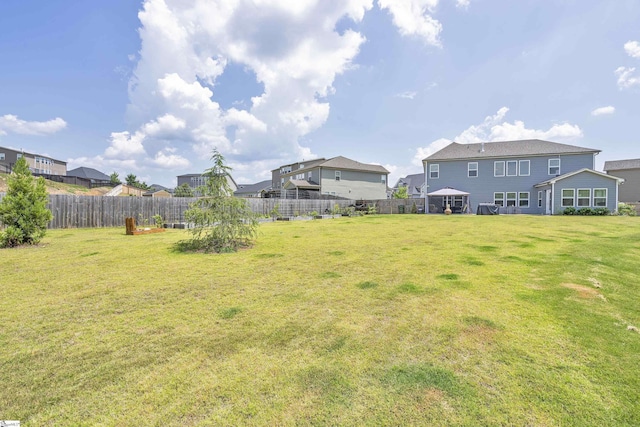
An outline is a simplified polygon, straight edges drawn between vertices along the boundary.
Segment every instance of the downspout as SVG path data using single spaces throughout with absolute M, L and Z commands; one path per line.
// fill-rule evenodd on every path
M 423 161 L 424 179 L 424 183 L 423 187 L 425 203 L 424 213 L 426 214 L 430 213 L 429 211 L 428 196 L 427 192 L 428 194 L 427 169 L 427 162 Z
M 551 215 L 554 215 L 555 205 L 555 181 L 552 181 L 551 188 Z

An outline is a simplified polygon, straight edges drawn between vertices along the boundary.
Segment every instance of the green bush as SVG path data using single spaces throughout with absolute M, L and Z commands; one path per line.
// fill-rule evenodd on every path
M 577 213 L 576 209 L 573 207 L 568 207 L 564 209 L 563 214 L 564 215 L 576 215 Z
M 577 210 L 577 214 L 583 216 L 590 216 L 594 214 L 591 208 L 585 207 L 584 207 Z
M 592 209 L 593 215 L 600 216 L 605 216 L 610 215 L 610 211 L 608 208 L 604 207 L 600 207 Z
M 619 203 L 618 208 L 618 213 L 619 215 L 628 216 L 636 216 L 636 211 L 634 206 L 623 203 Z

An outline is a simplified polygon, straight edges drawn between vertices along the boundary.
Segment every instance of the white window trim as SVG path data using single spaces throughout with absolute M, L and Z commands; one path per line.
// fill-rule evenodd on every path
M 504 207 L 505 205 L 505 193 L 503 192 L 494 192 L 494 204 L 499 206 Z M 495 202 L 499 200 L 496 198 L 496 195 L 501 195 L 502 197 L 500 200 L 503 203 L 500 205 Z
M 591 207 L 592 201 L 592 189 L 590 188 L 578 188 L 576 192 L 576 197 L 575 199 L 576 207 L 580 208 L 585 207 Z M 588 191 L 589 193 L 588 197 L 580 197 L 580 191 Z M 586 205 L 580 205 L 580 199 L 587 199 L 588 204 Z
M 439 179 L 439 164 L 430 164 L 429 167 L 429 179 Z M 435 176 L 432 175 L 435 173 Z
M 514 203 L 511 206 L 517 207 L 518 201 L 518 192 L 517 192 L 510 191 L 505 193 L 505 199 L 506 205 L 504 206 L 510 206 L 509 204 L 510 200 L 511 201 Z M 509 194 L 514 194 L 514 198 L 509 198 Z
M 381 182 L 382 184 L 386 184 L 386 175 L 382 174 L 381 177 Z
M 507 176 L 511 177 L 514 176 L 518 176 L 518 161 L 506 161 L 505 168 L 506 177 Z M 515 164 L 515 169 L 514 173 L 510 174 L 509 171 L 509 164 Z
M 565 188 L 561 189 L 561 207 L 565 208 L 568 207 L 575 207 L 576 201 L 576 193 L 575 189 L 569 188 Z M 564 195 L 564 191 L 571 191 L 572 193 L 571 200 L 572 198 L 572 204 L 570 205 L 565 205 L 564 203 L 564 199 L 569 199 L 569 196 L 565 197 Z
M 336 170 L 335 173 L 335 181 L 341 181 L 341 171 Z
M 521 208 L 529 208 L 530 206 L 530 201 L 529 203 L 530 197 L 530 193 L 528 192 L 518 192 L 518 207 Z M 527 195 L 526 199 L 522 198 L 521 199 L 521 194 L 525 194 Z M 522 205 L 521 202 L 526 200 L 526 205 Z
M 538 206 L 540 209 L 543 205 L 543 191 L 538 191 Z
M 560 175 L 561 171 L 561 159 L 559 158 L 554 158 L 552 159 L 548 159 L 548 175 L 554 176 L 559 175 Z M 552 167 L 555 168 L 557 167 L 558 171 L 557 173 L 551 173 L 551 169 Z M 557 161 L 559 165 L 555 166 L 551 166 L 551 162 L 553 161 Z
M 477 178 L 479 174 L 478 171 L 479 167 L 478 166 L 478 162 L 468 162 L 468 177 L 471 178 Z M 471 172 L 475 172 L 475 176 L 473 176 L 472 177 Z M 476 167 L 472 169 L 472 165 Z
M 504 161 L 494 161 L 494 177 L 504 177 L 506 172 L 506 168 L 505 163 Z M 496 168 L 498 164 L 502 164 L 502 174 L 497 174 Z
M 530 176 L 530 160 L 519 160 L 518 171 L 521 177 L 522 176 Z M 524 164 L 525 162 L 528 166 L 527 167 L 528 173 L 526 174 L 522 174 L 522 164 Z
M 608 207 L 608 189 L 606 188 L 594 188 L 592 192 L 592 206 L 595 207 Z M 596 197 L 594 193 L 598 190 L 602 190 L 605 192 L 604 197 L 598 197 L 596 198 L 600 199 L 604 198 L 605 204 L 604 206 L 597 206 L 595 202 Z

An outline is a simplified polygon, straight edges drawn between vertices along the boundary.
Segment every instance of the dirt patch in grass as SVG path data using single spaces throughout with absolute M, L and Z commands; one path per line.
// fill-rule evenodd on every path
M 593 288 L 582 285 L 570 283 L 564 283 L 560 286 L 576 291 L 581 298 L 602 298 L 601 294 L 600 294 Z

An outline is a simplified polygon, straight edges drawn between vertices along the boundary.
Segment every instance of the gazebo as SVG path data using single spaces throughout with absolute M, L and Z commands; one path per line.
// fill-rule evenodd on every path
M 453 213 L 470 213 L 469 202 L 469 193 L 452 188 L 447 187 L 427 194 L 427 204 L 429 208 L 428 213 L 443 213 L 448 204 Z

